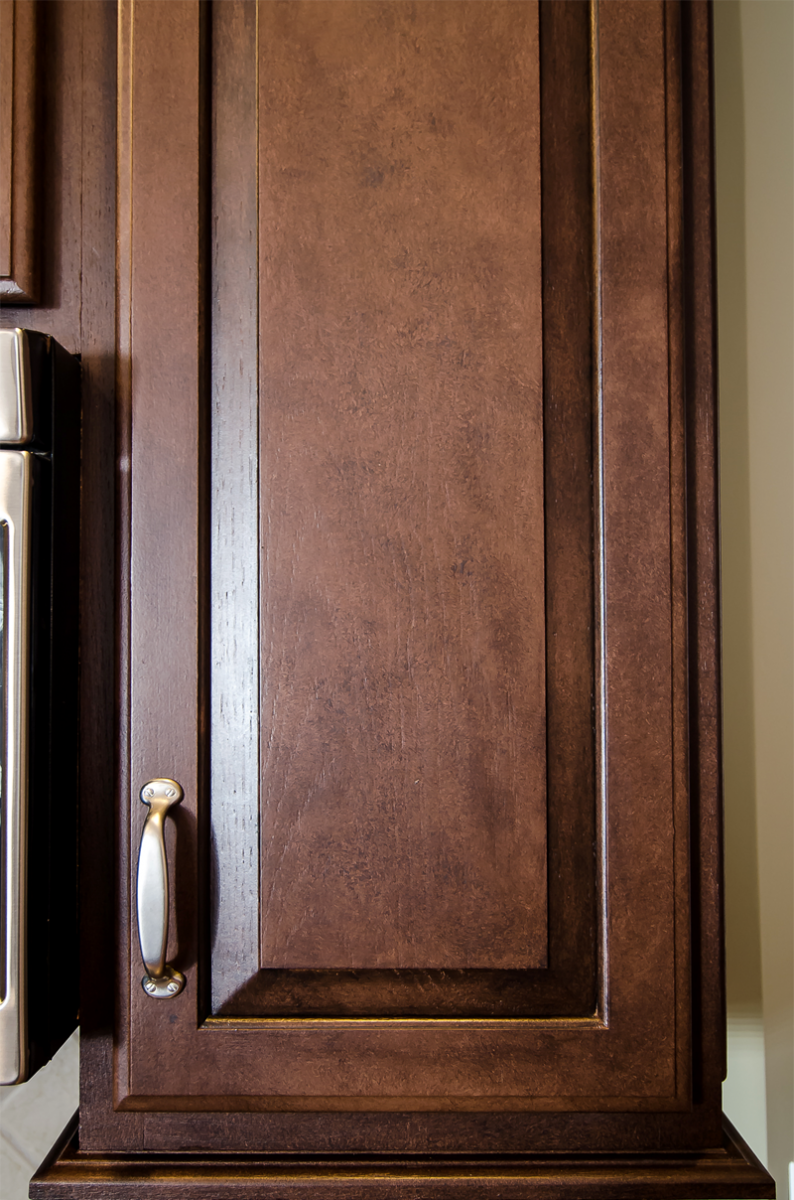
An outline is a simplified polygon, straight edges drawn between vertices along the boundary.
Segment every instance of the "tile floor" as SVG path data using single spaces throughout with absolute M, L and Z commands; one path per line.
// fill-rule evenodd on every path
M 43 1068 L 27 1083 L 16 1087 L 0 1088 L 0 1195 L 3 1200 L 27 1200 L 29 1179 L 44 1158 L 78 1106 L 78 1067 L 79 1047 L 78 1034 L 76 1031 L 49 1064 Z

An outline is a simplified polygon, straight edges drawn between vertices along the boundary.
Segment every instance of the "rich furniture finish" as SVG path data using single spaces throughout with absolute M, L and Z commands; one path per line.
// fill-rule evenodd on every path
M 38 300 L 36 248 L 36 105 L 37 79 L 36 75 L 37 29 L 35 0 L 7 0 L 0 7 L 0 299 L 15 304 L 28 304 Z
M 124 0 L 117 11 L 117 125 L 82 140 L 89 194 L 101 193 L 116 162 L 116 640 L 87 650 L 89 675 L 106 687 L 113 658 L 118 696 L 112 725 L 85 688 L 83 773 L 116 749 L 117 826 L 110 830 L 107 795 L 84 791 L 83 1076 L 79 1134 L 33 1180 L 32 1195 L 232 1195 L 769 1196 L 772 1183 L 720 1118 L 724 1052 L 720 887 L 718 636 L 708 12 L 702 3 L 198 3 Z M 142 989 L 134 874 L 143 822 L 140 788 L 165 777 L 185 791 L 163 827 L 171 886 L 168 961 L 188 982 L 174 998 L 154 999 Z M 83 87 L 113 92 L 97 53 L 111 38 L 111 10 L 81 10 Z M 86 459 L 87 486 L 106 487 L 107 412 Z M 83 554 L 88 600 L 103 597 L 99 560 Z M 116 941 L 116 967 L 95 985 L 95 965 Z M 94 556 L 109 546 L 107 524 L 92 514 Z M 86 318 L 108 335 L 101 306 L 89 298 Z
M 677 1197 L 765 1197 L 774 1194 L 774 1185 L 751 1151 L 727 1121 L 721 1145 L 702 1152 L 567 1153 L 563 1152 L 478 1155 L 408 1153 L 368 1155 L 227 1153 L 112 1153 L 76 1151 L 75 1123 L 68 1129 L 31 1184 L 31 1195 L 68 1198 L 96 1195 L 118 1200 L 138 1197 L 145 1192 L 187 1200 L 294 1197 L 298 1200 L 314 1200 L 319 1196 L 340 1200 L 443 1200 L 454 1197 L 479 1197 L 505 1200 L 557 1200 L 561 1197 L 580 1197 L 586 1200 L 632 1200 Z

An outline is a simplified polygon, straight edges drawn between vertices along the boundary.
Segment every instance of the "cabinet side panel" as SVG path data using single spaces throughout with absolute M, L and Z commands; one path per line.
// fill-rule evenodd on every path
M 684 105 L 683 136 L 687 336 L 686 389 L 687 396 L 690 691 L 690 769 L 693 816 L 693 952 L 695 1095 L 718 1117 L 726 1058 L 722 883 L 719 549 L 714 272 L 714 228 L 711 49 L 710 8 L 705 0 L 699 0 L 682 8 Z

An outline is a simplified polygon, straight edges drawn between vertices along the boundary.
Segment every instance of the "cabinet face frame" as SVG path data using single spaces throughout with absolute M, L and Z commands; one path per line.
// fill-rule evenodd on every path
M 123 826 L 122 865 L 135 856 L 138 788 L 145 778 L 167 771 L 181 780 L 188 796 L 201 795 L 206 769 L 195 732 L 204 728 L 204 711 L 196 683 L 196 652 L 206 620 L 198 584 L 207 545 L 200 473 L 206 450 L 202 425 L 202 174 L 201 19 L 196 5 L 135 6 L 135 41 L 131 37 L 133 5 L 122 6 L 120 27 L 119 360 L 121 403 L 129 423 L 122 434 L 122 455 L 130 465 L 130 491 L 121 495 L 122 593 L 133 598 L 121 617 L 122 646 L 135 662 L 135 673 L 122 675 L 122 812 L 129 812 L 133 829 Z M 675 852 L 666 870 L 679 898 L 667 911 L 664 947 L 657 961 L 670 981 L 662 1019 L 620 977 L 621 937 L 631 939 L 614 914 L 621 884 L 650 865 L 636 860 L 639 830 L 621 845 L 621 828 L 610 828 L 610 851 L 616 851 L 605 898 L 608 996 L 595 1019 L 511 1022 L 507 1043 L 492 1021 L 447 1022 L 456 1047 L 468 1044 L 467 1070 L 482 1052 L 516 1058 L 516 1025 L 522 1024 L 523 1054 L 546 1054 L 546 1083 L 526 1097 L 516 1076 L 501 1094 L 486 1077 L 453 1098 L 437 1078 L 421 1096 L 384 1092 L 323 1096 L 316 1080 L 292 1078 L 302 1057 L 309 1071 L 318 1060 L 315 1036 L 277 1021 L 256 1023 L 211 1021 L 199 1029 L 195 988 L 158 1044 L 158 1077 L 180 1080 L 199 1045 L 204 1057 L 186 1091 L 162 1090 L 154 1072 L 135 1062 L 136 1024 L 149 1025 L 150 1011 L 138 994 L 135 937 L 121 938 L 120 971 L 130 997 L 130 1017 L 122 1005 L 116 1063 L 116 1106 L 153 1113 L 186 1109 L 200 1138 L 200 1109 L 265 1110 L 467 1110 L 477 1113 L 583 1110 L 602 1114 L 582 1140 L 599 1139 L 610 1109 L 654 1113 L 692 1110 L 689 961 L 686 643 L 685 520 L 683 498 L 684 434 L 680 216 L 682 206 L 677 114 L 678 57 L 668 57 L 667 104 L 654 129 L 667 165 L 662 206 L 664 229 L 655 251 L 664 273 L 665 378 L 671 380 L 669 476 L 658 481 L 673 568 L 667 620 L 674 646 L 668 694 L 677 696 L 669 736 L 675 745 Z M 618 411 L 605 402 L 598 411 L 602 443 L 617 450 L 599 458 L 602 521 L 615 523 L 632 497 L 629 446 L 620 452 Z M 601 382 L 608 388 L 620 354 L 620 338 L 632 338 L 621 316 L 626 297 L 607 271 L 600 287 Z M 629 625 L 610 627 L 611 588 L 636 611 L 636 580 L 605 562 L 602 595 L 606 597 L 605 657 L 612 679 L 628 656 L 608 657 L 616 639 L 632 636 Z M 407 1051 L 416 1045 L 417 1025 L 439 1022 L 393 1022 L 385 1037 L 361 1021 L 332 1023 L 367 1054 L 374 1042 Z M 609 27 L 632 10 L 618 3 L 601 8 L 597 107 L 604 95 L 620 86 L 620 54 L 608 65 Z M 285 1054 L 280 1091 L 273 1092 L 271 1079 L 251 1078 L 252 1038 L 267 1037 L 269 1056 Z M 610 163 L 600 123 L 595 141 L 599 195 L 637 184 Z M 240 1053 L 250 1083 L 242 1095 L 234 1082 L 219 1086 L 212 1062 Z M 582 1037 L 609 1048 L 595 1051 L 585 1074 L 561 1070 L 559 1046 L 572 1045 L 571 1061 L 579 1057 Z M 610 218 L 612 198 L 598 206 L 597 239 L 602 247 L 626 235 Z M 169 625 L 160 590 L 150 580 L 178 580 L 178 628 Z M 676 39 L 680 13 L 674 5 L 657 7 L 657 38 Z M 167 163 L 156 159 L 157 122 L 167 110 L 172 137 Z M 629 740 L 634 713 L 617 711 L 610 695 L 608 709 Z M 664 1042 L 676 1048 L 653 1061 L 647 1050 Z M 135 649 L 144 646 L 154 665 L 147 676 Z M 158 700 L 169 710 L 170 730 L 155 714 Z M 152 202 L 161 187 L 168 196 L 168 213 Z M 129 883 L 122 870 L 121 905 L 127 913 Z M 158 479 L 168 480 L 169 506 L 164 510 Z M 157 528 L 158 538 L 144 551 L 146 531 Z M 153 85 L 167 74 L 167 97 Z M 165 395 L 184 398 L 172 406 L 161 403 Z M 199 874 L 195 856 L 187 880 Z M 618 311 L 620 329 L 608 326 Z

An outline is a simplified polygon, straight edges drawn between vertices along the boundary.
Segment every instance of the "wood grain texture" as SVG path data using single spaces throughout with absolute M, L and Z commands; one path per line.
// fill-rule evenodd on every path
M 212 855 L 217 882 L 213 887 L 212 1011 L 225 1016 L 351 1015 L 586 1016 L 596 1007 L 595 806 L 593 711 L 594 704 L 591 323 L 592 287 L 589 56 L 589 32 L 587 8 L 574 2 L 541 6 L 541 94 L 546 626 L 549 960 L 544 969 L 516 971 L 313 971 L 259 970 L 258 946 L 251 944 L 250 913 L 240 911 L 238 896 L 258 891 L 259 873 L 255 856 L 240 847 L 239 829 L 251 822 L 252 791 L 237 774 L 254 751 L 253 706 L 243 701 L 251 682 L 242 658 L 257 628 L 256 602 L 249 571 L 230 572 L 229 563 L 244 564 L 254 550 L 258 525 L 242 431 L 251 427 L 251 390 L 256 388 L 256 365 L 240 353 L 241 342 L 213 335 L 213 388 L 219 398 L 212 441 L 228 445 L 232 470 L 223 470 L 212 504 L 217 528 L 210 587 L 219 598 L 213 641 Z M 226 3 L 213 14 L 212 122 L 233 125 L 236 137 L 225 138 L 212 159 L 213 189 L 220 209 L 211 217 L 213 276 L 226 279 L 234 263 L 236 306 L 244 311 L 242 281 L 257 278 L 257 241 L 242 230 L 234 242 L 241 197 L 251 193 L 254 163 L 244 150 L 256 91 L 256 49 Z M 221 330 L 229 322 L 230 300 L 213 286 L 212 319 Z
M 521 1145 L 569 1146 L 577 1144 L 592 1147 L 620 1146 L 624 1152 L 639 1145 L 714 1146 L 718 1102 L 711 1084 L 708 1104 L 666 1112 L 564 1112 L 432 1112 L 404 1115 L 391 1112 L 221 1112 L 173 1111 L 186 1103 L 185 1097 L 143 1097 L 143 1105 L 159 1111 L 139 1112 L 110 1110 L 101 1046 L 111 1044 L 101 1033 L 101 1021 L 95 1017 L 86 1051 L 93 1065 L 85 1080 L 84 1145 L 153 1146 L 160 1152 L 189 1145 L 199 1148 L 233 1146 L 242 1151 L 263 1145 L 288 1147 L 300 1144 L 305 1151 L 335 1144 L 338 1150 L 348 1147 L 447 1148 Z M 265 1022 L 250 1021 L 218 1027 L 219 1040 L 208 1072 L 196 1066 L 202 1038 L 211 1030 L 196 1030 L 201 1013 L 194 994 L 186 1011 L 183 1005 L 168 1024 L 161 1068 L 178 1067 L 190 1086 L 201 1087 L 201 1073 L 211 1083 L 211 1072 L 228 1072 L 241 1081 L 252 1070 L 256 1074 L 269 1053 Z M 625 1055 L 630 1080 L 636 1074 L 639 1061 L 629 1044 L 614 1039 L 614 1055 Z M 214 1097 L 207 1093 L 206 1102 L 222 1109 L 230 1103 L 240 1109 L 258 1102 L 255 1097 Z M 714 912 L 714 875 L 707 870 L 701 877 L 706 891 L 706 918 Z M 116 1041 L 123 1059 L 127 1053 L 126 1012 L 122 1009 Z M 122 934 L 122 949 L 132 969 L 132 987 L 137 986 L 137 963 Z M 136 1079 L 136 1044 L 133 1036 L 130 1083 L 144 1082 L 145 1072 Z M 325 1023 L 324 1036 L 334 1038 L 337 1049 L 343 1044 L 343 1026 L 334 1031 Z M 99 918 L 86 941 L 101 949 Z M 642 819 L 633 823 L 640 854 L 643 850 Z M 139 438 L 144 436 L 144 413 L 134 409 Z M 711 737 L 712 719 L 707 712 L 703 717 L 704 739 Z M 592 1080 L 599 1067 L 591 1057 L 584 1065 Z M 175 637 L 192 636 L 189 623 L 175 629 Z M 421 1028 L 421 1053 L 429 1049 L 428 1032 Z M 192 102 L 190 85 L 175 105 Z M 706 803 L 703 827 L 707 834 L 712 811 Z M 555 1055 L 554 1035 L 546 1041 L 546 1055 Z M 702 450 L 703 468 L 708 476 L 709 450 Z M 703 773 L 704 788 L 711 786 L 708 762 Z M 559 470 L 563 469 L 564 443 L 559 443 Z M 122 1088 L 119 1098 L 126 1104 L 131 1095 Z M 642 1031 L 633 1038 L 639 1055 Z M 633 815 L 620 811 L 615 813 L 615 821 Z M 703 619 L 708 626 L 709 612 L 706 598 Z M 579 1110 L 589 1101 L 581 1092 Z M 535 1049 L 541 1058 L 544 1051 L 536 1039 Z M 575 825 L 575 809 L 565 819 Z M 163 1031 L 154 1031 L 160 1047 Z M 708 426 L 708 415 L 703 407 L 703 424 Z M 540 1088 L 544 1085 L 540 1076 L 533 1076 Z M 187 270 L 197 270 L 195 257 Z M 199 1097 L 189 1104 L 205 1103 Z M 570 1103 L 562 1096 L 558 1103 Z M 614 1102 L 626 1106 L 626 1099 Z
M 129 635 L 124 644 L 129 683 L 129 736 L 120 770 L 125 797 L 129 861 L 135 864 L 145 811 L 138 794 L 146 780 L 163 776 L 178 780 L 186 795 L 165 830 L 170 879 L 169 962 L 190 975 L 189 986 L 171 1008 L 190 1006 L 194 1027 L 200 998 L 195 970 L 198 942 L 200 864 L 197 833 L 199 789 L 203 789 L 204 749 L 198 735 L 207 726 L 202 674 L 205 647 L 200 578 L 202 571 L 201 509 L 203 362 L 201 142 L 202 7 L 190 1 L 149 3 L 135 0 L 131 10 L 129 57 L 129 242 L 118 262 L 119 281 L 126 291 L 120 312 L 129 349 L 129 490 L 127 504 L 129 560 L 122 567 L 129 581 L 122 598 Z M 128 889 L 124 919 L 129 967 L 130 1079 L 134 1077 L 135 1061 L 159 1071 L 160 1046 L 150 1040 L 150 1002 L 141 987 L 133 887 Z M 167 70 L 151 47 L 169 47 Z M 116 1077 L 122 1088 L 124 1065 Z
M 14 296 L 3 296 L 0 302 L 0 323 L 5 327 L 35 327 L 55 337 L 70 353 L 80 353 L 80 305 L 82 254 L 83 250 L 81 202 L 83 181 L 80 170 L 74 169 L 74 163 L 82 163 L 84 143 L 82 90 L 84 85 L 82 56 L 83 5 L 75 3 L 68 17 L 59 11 L 62 6 L 52 0 L 37 0 L 37 51 L 40 74 L 37 81 L 39 127 L 36 136 L 50 151 L 40 157 L 40 189 L 49 198 L 38 230 L 39 246 L 38 290 L 35 317 L 27 307 L 17 307 Z M 101 252 L 93 263 L 98 274 L 110 269 Z M 113 345 L 107 348 L 112 362 Z
M 0 297 L 4 303 L 31 304 L 38 300 L 36 228 L 37 215 L 36 128 L 37 88 L 37 5 L 35 0 L 6 0 L 0 7 Z
M 222 1008 L 259 970 L 259 685 L 256 667 L 259 653 L 258 302 L 257 49 L 255 0 L 213 5 L 211 17 L 211 297 L 210 301 L 211 387 L 211 545 L 210 594 L 211 632 L 210 781 L 212 1012 Z
M 597 51 L 600 81 L 597 125 L 599 176 L 597 203 L 601 268 L 600 323 L 601 347 L 599 421 L 602 433 L 599 496 L 603 534 L 603 782 L 608 844 L 607 940 L 609 957 L 606 1006 L 613 1026 L 620 1021 L 615 984 L 623 977 L 654 994 L 656 1035 L 672 1047 L 686 1032 L 675 1024 L 676 806 L 675 802 L 673 718 L 686 704 L 686 695 L 674 687 L 672 648 L 672 577 L 677 577 L 681 564 L 673 562 L 671 540 L 670 343 L 668 277 L 665 33 L 665 9 L 662 3 L 635 4 L 618 1 L 598 5 Z M 617 99 L 627 48 L 644 70 L 642 97 Z M 648 850 L 641 860 L 636 850 L 640 823 Z
M 260 15 L 261 370 L 262 702 L 262 966 L 516 968 L 546 963 L 545 693 L 538 39 L 536 5 L 314 3 L 262 5 Z
M 688 547 L 690 660 L 699 664 L 689 675 L 690 699 L 689 749 L 692 813 L 693 908 L 694 1088 L 696 1099 L 718 1106 L 727 1069 L 726 1057 L 722 851 L 719 520 L 717 359 L 716 348 L 714 190 L 712 137 L 711 6 L 703 0 L 682 6 L 682 58 L 685 302 L 688 323 L 686 344 Z
M 481 1197 L 503 1200 L 664 1200 L 718 1196 L 723 1200 L 775 1197 L 774 1182 L 727 1120 L 721 1142 L 709 1152 L 697 1154 L 655 1153 L 606 1154 L 542 1154 L 492 1155 L 487 1159 L 462 1155 L 429 1159 L 421 1154 L 401 1157 L 327 1156 L 267 1158 L 260 1155 L 216 1156 L 103 1156 L 78 1152 L 69 1128 L 31 1182 L 31 1200 L 81 1200 L 97 1193 L 120 1200 L 131 1200 L 155 1186 L 158 1195 L 188 1200 L 210 1197 L 233 1200 L 243 1197 L 295 1196 L 296 1200 L 314 1200 L 318 1196 L 352 1200 L 446 1200 Z
M 48 150 L 41 163 L 41 189 L 47 198 L 37 230 L 42 250 L 39 301 L 35 309 L 17 307 L 5 297 L 0 312 L 0 327 L 34 326 L 53 335 L 68 351 L 81 355 L 83 409 L 80 590 L 81 622 L 80 683 L 80 751 L 82 778 L 113 781 L 118 730 L 115 696 L 114 496 L 115 482 L 115 266 L 116 12 L 114 5 L 74 2 L 38 4 L 38 133 Z M 116 863 L 115 813 L 110 791 L 102 787 L 83 787 L 80 806 L 81 862 L 92 866 L 80 873 L 81 933 L 79 955 L 82 985 L 80 998 L 82 1122 L 85 1144 L 109 1138 L 108 1125 L 112 1122 L 113 1030 L 117 975 L 114 970 L 96 971 L 97 960 L 112 962 L 118 922 L 114 898 Z M 142 1122 L 136 1113 L 116 1117 L 115 1128 L 123 1124 L 129 1144 L 135 1144 L 133 1129 Z M 67 948 L 73 971 L 79 951 Z
M 115 156 L 116 179 L 116 249 L 114 263 L 116 343 L 114 357 L 116 400 L 116 528 L 115 532 L 116 572 L 116 627 L 115 664 L 117 737 L 115 766 L 117 790 L 115 919 L 121 936 L 116 938 L 115 1003 L 113 1034 L 109 1047 L 110 1061 L 97 1061 L 96 1066 L 110 1067 L 111 1103 L 81 1106 L 81 1135 L 84 1144 L 104 1144 L 110 1136 L 132 1147 L 142 1145 L 144 1132 L 141 1121 L 123 1125 L 108 1114 L 129 1088 L 130 993 L 137 966 L 131 959 L 129 941 L 134 934 L 129 923 L 132 914 L 129 891 L 136 849 L 129 827 L 129 780 L 131 686 L 130 630 L 131 524 L 132 360 L 131 331 L 132 271 L 132 116 L 133 82 L 130 69 L 133 47 L 133 6 L 129 4 L 117 8 L 117 114 Z
M 603 860 L 608 864 L 608 1009 L 575 1021 L 547 1015 L 541 1020 L 447 1019 L 205 1020 L 200 973 L 193 973 L 192 954 L 200 942 L 195 888 L 202 863 L 190 820 L 176 834 L 177 929 L 173 947 L 189 969 L 188 989 L 169 1005 L 167 1022 L 153 1021 L 135 981 L 138 964 L 133 938 L 125 944 L 131 971 L 130 1032 L 119 1031 L 128 1066 L 117 1071 L 118 1108 L 171 1114 L 145 1124 L 161 1145 L 185 1137 L 175 1113 L 232 1111 L 231 1125 L 250 1137 L 274 1115 L 326 1112 L 340 1118 L 361 1114 L 365 1127 L 377 1113 L 561 1114 L 581 1112 L 652 1114 L 654 1118 L 691 1111 L 689 1081 L 677 1072 L 680 1010 L 675 969 L 675 894 L 685 904 L 685 881 L 675 882 L 671 794 L 664 789 L 672 735 L 670 504 L 669 494 L 668 293 L 664 22 L 660 5 L 607 9 L 597 40 L 596 146 L 603 159 L 598 202 L 611 214 L 599 261 L 604 298 L 600 498 L 608 520 L 603 591 L 609 627 L 610 672 L 600 694 L 610 753 Z M 131 728 L 134 768 L 124 792 L 135 809 L 134 778 L 165 752 L 193 796 L 186 808 L 201 818 L 204 711 L 201 698 L 201 401 L 200 374 L 186 349 L 202 331 L 200 206 L 189 189 L 201 187 L 201 42 L 199 10 L 187 5 L 136 7 L 133 52 L 125 64 L 133 88 L 131 178 L 132 479 Z M 643 335 L 643 313 L 628 304 L 625 324 L 618 320 L 619 298 L 635 296 L 638 278 L 661 327 L 646 331 L 655 351 L 649 364 L 635 350 Z M 152 587 L 152 572 L 179 565 L 180 601 Z M 645 143 L 654 186 L 647 188 L 647 162 L 634 154 L 626 112 L 630 107 Z M 633 430 L 643 434 L 642 416 L 653 431 L 640 465 L 631 459 Z M 144 490 L 173 463 L 163 509 Z M 634 561 L 647 564 L 636 609 L 630 604 Z M 619 199 L 627 198 L 631 245 L 619 239 Z M 638 95 L 633 82 L 638 69 L 653 85 Z M 648 614 L 650 638 L 638 633 L 637 612 Z M 639 273 L 635 256 L 648 252 L 649 272 Z M 162 387 L 170 396 L 167 420 L 157 395 Z M 635 1135 L 654 1140 L 650 1125 L 636 1124 Z M 706 1117 L 687 1136 L 705 1138 Z M 637 387 L 645 381 L 644 408 L 636 408 Z M 139 368 L 135 342 L 147 350 Z M 629 716 L 648 711 L 648 724 Z
M 688 748 L 690 759 L 694 1027 L 692 1100 L 678 1111 L 638 1110 L 633 1079 L 644 1080 L 642 1029 L 623 1037 L 614 1018 L 623 983 L 619 969 L 610 982 L 612 1055 L 627 1066 L 610 1113 L 603 1097 L 587 1098 L 586 1084 L 613 1067 L 587 1051 L 585 1026 L 569 1022 L 564 1030 L 584 1074 L 577 1097 L 549 1096 L 560 1057 L 560 1021 L 521 1023 L 534 1034 L 518 1052 L 534 1058 L 520 1083 L 536 1088 L 539 1111 L 397 1112 L 249 1111 L 261 1096 L 232 1094 L 243 1080 L 264 1095 L 273 1044 L 265 1022 L 253 1020 L 197 1029 L 202 1019 L 192 967 L 186 1003 L 172 1009 L 164 1028 L 151 1024 L 156 1069 L 176 1071 L 185 1095 L 144 1097 L 140 1112 L 113 1110 L 112 1082 L 123 1105 L 144 1077 L 127 1071 L 130 1040 L 128 987 L 138 988 L 134 933 L 121 923 L 119 937 L 120 1012 L 114 1026 L 112 977 L 95 971 L 117 935 L 113 905 L 113 812 L 103 789 L 84 789 L 82 860 L 83 951 L 81 1151 L 34 1180 L 34 1194 L 80 1198 L 94 1193 L 133 1197 L 152 1190 L 178 1196 L 260 1194 L 266 1186 L 282 1193 L 392 1195 L 421 1188 L 420 1194 L 497 1194 L 579 1196 L 772 1196 L 769 1177 L 726 1158 L 719 1137 L 719 1085 L 725 1062 L 721 955 L 717 551 L 708 9 L 697 1 L 681 11 L 684 255 L 684 368 L 686 379 Z M 133 419 L 145 437 L 145 409 L 131 408 L 129 340 L 131 214 L 142 237 L 147 229 L 128 189 L 131 103 L 130 6 L 122 6 L 118 297 L 121 311 L 117 349 L 113 338 L 115 7 L 111 4 L 43 4 L 44 128 L 50 150 L 43 167 L 49 206 L 40 232 L 47 250 L 36 322 L 83 357 L 85 427 L 82 573 L 83 623 L 82 745 L 93 778 L 113 776 L 113 735 L 118 730 L 122 768 L 126 763 L 128 626 L 120 624 L 120 713 L 114 715 L 110 569 L 113 513 L 114 354 L 118 356 L 120 595 L 129 587 L 129 468 Z M 564 588 L 555 594 L 553 576 L 588 590 L 576 558 L 556 577 L 549 521 L 558 510 L 589 549 L 588 520 L 573 516 L 575 487 L 566 492 L 565 440 L 553 441 L 577 374 L 589 375 L 587 356 L 570 363 L 545 355 L 547 610 L 549 726 L 569 698 L 580 710 L 582 693 L 573 684 L 581 651 L 560 652 L 561 632 L 572 625 Z M 565 898 L 584 850 L 573 845 L 571 835 L 588 809 L 556 805 L 549 815 L 551 975 L 556 965 L 554 887 Z M 544 349 L 581 327 L 574 309 L 560 299 L 561 240 L 544 245 Z M 643 859 L 649 837 L 642 797 L 623 806 L 613 786 L 612 833 L 625 852 L 633 842 L 639 870 L 657 865 L 655 853 Z M 622 920 L 610 945 L 612 965 L 630 919 L 656 936 L 662 905 L 642 903 Z M 575 422 L 569 428 L 571 478 L 589 471 L 586 433 Z M 636 82 L 642 37 L 624 45 L 627 109 L 638 103 Z M 333 1058 L 348 1055 L 347 1023 L 315 1023 Z M 417 1022 L 400 1054 L 433 1055 L 432 1022 Z M 198 110 L 191 77 L 162 119 L 177 123 Z M 180 56 L 157 29 L 161 44 L 147 48 L 166 75 Z M 611 879 L 613 904 L 629 908 L 627 881 L 618 857 Z M 674 75 L 667 66 L 663 136 L 670 155 Z M 664 186 L 649 189 L 670 218 L 674 175 L 665 167 Z M 170 266 L 183 283 L 197 273 L 197 254 L 191 251 Z M 554 763 L 566 767 L 565 736 L 549 752 L 549 795 L 553 794 Z M 122 825 L 118 868 L 126 873 L 136 848 Z M 531 1145 L 556 1153 L 553 1167 L 538 1156 L 501 1166 Z M 561 182 L 547 192 L 564 230 L 568 219 Z M 3 326 L 31 323 L 26 310 L 6 306 L 0 315 Z M 164 689 L 133 697 L 162 718 Z M 630 1155 L 664 1146 L 663 1161 L 644 1155 L 639 1177 L 628 1164 Z M 195 647 L 195 625 L 177 620 L 171 636 Z M 547 27 L 579 7 L 554 2 Z M 194 1062 L 215 1035 L 209 1066 L 198 1071 Z M 120 810 L 126 822 L 130 782 L 124 773 Z M 545 131 L 543 156 L 567 125 Z M 635 257 L 626 250 L 623 267 L 636 286 Z M 175 403 L 170 416 L 178 423 L 195 410 Z M 515 1022 L 505 1058 L 525 1037 Z M 650 969 L 640 972 L 636 993 L 647 995 Z M 232 1084 L 226 1095 L 211 1094 L 224 1073 Z M 670 261 L 658 276 L 672 298 Z M 574 1148 L 588 1151 L 588 1166 L 570 1160 Z M 130 875 L 123 874 L 119 888 L 124 913 Z M 140 11 L 143 39 L 153 4 Z M 275 1066 L 300 1070 L 300 1055 Z M 644 164 L 638 164 L 635 189 L 645 186 Z M 306 1093 L 303 1101 L 319 1106 L 331 1101 Z M 599 1156 L 619 1151 L 619 1169 Z M 558 693 L 552 685 L 554 664 L 562 668 Z M 553 77 L 553 59 L 544 59 L 544 80 Z M 631 160 L 623 161 L 624 185 L 630 185 Z M 366 1166 L 366 1154 L 379 1155 L 377 1171 Z M 672 589 L 669 646 L 675 645 Z M 488 1099 L 463 1097 L 462 1104 L 488 1105 Z M 675 434 L 669 390 L 668 438 Z M 87 1155 L 90 1148 L 115 1150 L 112 1155 Z M 647 443 L 636 438 L 643 468 Z M 187 1094 L 206 1082 L 206 1097 Z M 170 301 L 177 312 L 189 291 Z M 322 1155 L 345 1157 L 327 1167 Z M 468 1022 L 453 1022 L 465 1039 Z M 675 891 L 686 900 L 679 873 Z
M 682 56 L 681 3 L 669 0 L 664 7 L 665 33 L 668 215 L 667 219 L 668 261 L 669 361 L 670 493 L 672 690 L 673 694 L 672 749 L 675 894 L 675 953 L 677 1028 L 687 1027 L 689 1033 L 677 1040 L 677 1078 L 692 1088 L 691 1019 L 692 1004 L 691 915 L 690 903 L 681 903 L 681 896 L 691 894 L 691 876 L 689 754 L 688 578 L 687 547 L 685 342 L 683 170 L 682 124 Z
M 15 4 L 11 2 L 0 6 L 0 278 L 7 278 L 11 272 L 12 248 L 13 109 L 14 75 L 14 22 Z

